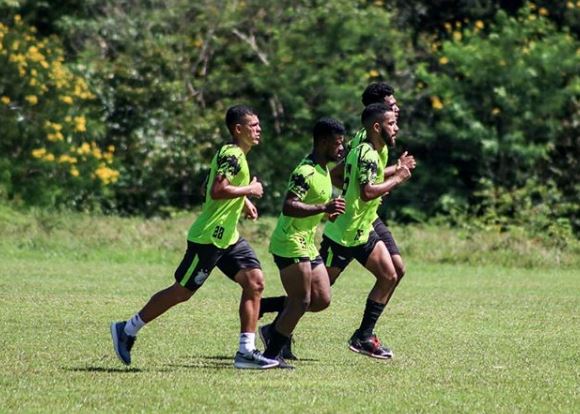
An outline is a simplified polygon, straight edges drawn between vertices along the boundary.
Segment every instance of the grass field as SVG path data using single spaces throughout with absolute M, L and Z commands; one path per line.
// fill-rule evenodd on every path
M 408 275 L 376 328 L 380 338 L 394 350 L 396 359 L 382 363 L 347 351 L 346 340 L 357 326 L 372 279 L 357 265 L 352 265 L 334 287 L 332 306 L 324 313 L 307 315 L 297 328 L 295 350 L 300 358 L 294 371 L 278 370 L 251 372 L 234 370 L 232 363 L 237 344 L 239 288 L 216 270 L 198 295 L 142 330 L 133 352 L 134 364 L 126 369 L 114 356 L 108 329 L 109 321 L 130 317 L 158 289 L 171 283 L 173 271 L 182 254 L 183 235 L 190 217 L 152 225 L 132 219 L 46 217 L 39 219 L 5 212 L 0 224 L 4 236 L 0 246 L 0 412 L 65 412 L 88 411 L 111 412 L 269 412 L 300 413 L 310 410 L 317 413 L 386 412 L 541 412 L 580 412 L 579 388 L 580 366 L 579 344 L 580 272 L 575 266 L 522 268 L 493 264 L 442 264 L 413 255 L 408 264 Z M 266 252 L 265 229 L 254 230 L 254 224 L 245 227 L 263 263 L 267 280 L 266 295 L 283 293 L 272 261 Z

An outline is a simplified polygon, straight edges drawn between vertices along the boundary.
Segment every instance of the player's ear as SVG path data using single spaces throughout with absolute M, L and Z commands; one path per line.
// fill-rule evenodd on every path
M 374 124 L 373 122 L 373 130 L 378 133 L 381 131 L 381 124 L 380 126 L 379 122 L 375 122 Z

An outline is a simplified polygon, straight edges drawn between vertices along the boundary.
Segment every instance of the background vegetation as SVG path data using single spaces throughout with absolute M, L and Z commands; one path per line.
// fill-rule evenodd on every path
M 381 214 L 400 223 L 433 221 L 503 230 L 524 226 L 529 235 L 563 246 L 578 235 L 580 105 L 579 52 L 580 3 L 572 1 L 507 2 L 498 0 L 368 1 L 149 0 L 145 1 L 74 0 L 58 1 L 0 0 L 0 198 L 17 206 L 58 207 L 129 214 L 162 215 L 201 203 L 199 189 L 214 150 L 228 138 L 222 121 L 227 106 L 242 101 L 257 107 L 263 123 L 264 144 L 250 153 L 252 171 L 262 179 L 267 191 L 258 204 L 263 213 L 277 214 L 289 171 L 309 149 L 311 125 L 318 116 L 331 115 L 343 120 L 351 132 L 359 128 L 360 94 L 368 82 L 384 80 L 395 86 L 402 111 L 400 145 L 391 158 L 408 149 L 418 158 L 419 166 L 411 182 L 391 196 Z

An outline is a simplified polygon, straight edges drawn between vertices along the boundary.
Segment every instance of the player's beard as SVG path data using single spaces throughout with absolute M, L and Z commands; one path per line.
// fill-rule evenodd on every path
M 380 133 L 381 137 L 387 146 L 394 146 L 395 143 L 391 136 L 389 134 L 387 130 L 387 129 L 382 126 L 381 127 L 381 131 Z

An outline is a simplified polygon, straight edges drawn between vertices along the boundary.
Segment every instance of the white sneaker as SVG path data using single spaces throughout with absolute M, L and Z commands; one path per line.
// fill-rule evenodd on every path
M 267 369 L 276 367 L 279 365 L 279 361 L 271 359 L 264 357 L 260 351 L 256 349 L 250 353 L 246 354 L 242 354 L 241 352 L 237 352 L 235 356 L 234 363 L 235 368 L 242 369 Z

